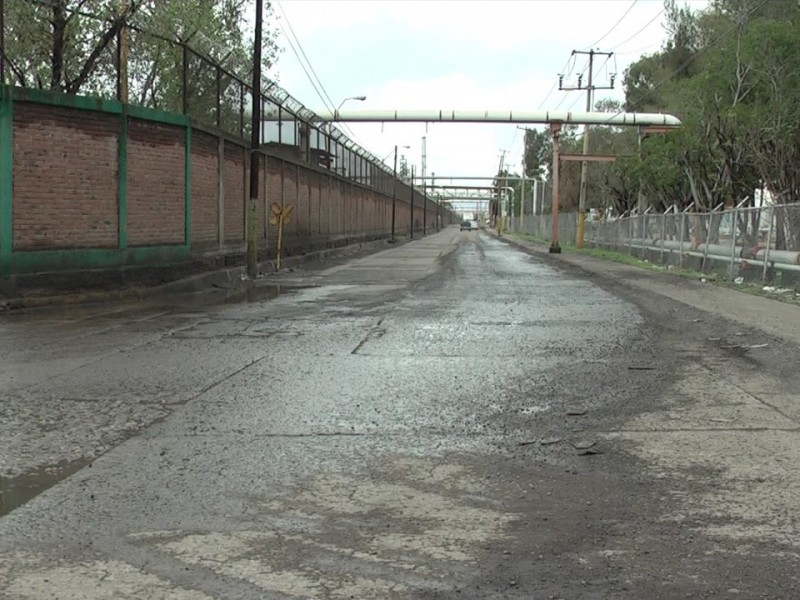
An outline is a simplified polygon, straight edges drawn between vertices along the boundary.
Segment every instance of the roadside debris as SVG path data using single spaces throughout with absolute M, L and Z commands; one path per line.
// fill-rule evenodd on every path
M 578 451 L 577 455 L 580 456 L 587 456 L 594 455 L 603 454 L 602 450 L 593 447 L 591 448 L 583 449 Z
M 582 440 L 578 440 L 580 441 L 572 442 L 572 446 L 579 450 L 586 450 L 591 448 L 596 445 L 596 441 Z
M 745 351 L 764 348 L 768 346 L 768 344 L 765 343 L 761 344 L 757 344 L 747 345 L 739 344 L 721 345 L 719 349 L 728 350 L 739 349 Z
M 636 366 L 630 365 L 632 366 L 628 366 L 628 370 L 655 370 L 656 368 L 657 367 L 649 366 Z
M 567 410 L 566 414 L 569 416 L 581 416 L 586 414 L 587 410 L 584 408 L 571 408 Z
M 537 443 L 543 446 L 556 444 L 564 440 L 561 438 L 555 437 L 557 438 L 546 438 L 539 440 L 532 440 L 519 442 L 517 446 L 525 446 L 537 444 Z
M 553 438 L 547 438 L 543 439 L 540 441 L 540 445 L 551 445 L 559 443 L 564 440 L 562 439 L 564 438 L 555 437 Z

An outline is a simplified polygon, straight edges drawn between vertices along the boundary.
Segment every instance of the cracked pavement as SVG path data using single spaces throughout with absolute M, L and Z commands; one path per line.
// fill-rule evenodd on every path
M 484 232 L 449 230 L 328 268 L 298 270 L 261 280 L 245 301 L 230 303 L 214 294 L 4 315 L 1 321 L 0 481 L 5 516 L 0 517 L 0 598 L 653 598 L 700 597 L 785 598 L 799 595 L 800 534 L 794 509 L 800 499 L 800 477 L 794 468 L 800 439 L 800 374 L 796 372 L 798 307 L 780 308 L 782 327 L 751 298 L 728 290 L 724 299 L 666 277 L 582 258 L 552 259 L 510 245 Z M 747 352 L 731 352 L 733 342 L 759 346 Z

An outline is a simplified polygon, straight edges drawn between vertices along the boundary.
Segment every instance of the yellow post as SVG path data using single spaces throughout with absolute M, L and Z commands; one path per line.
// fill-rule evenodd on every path
M 583 248 L 584 246 L 585 213 L 585 210 L 579 210 L 578 215 L 577 223 L 576 244 L 576 248 Z
M 278 231 L 277 242 L 276 267 L 279 271 L 281 267 L 282 239 L 283 225 L 284 221 L 281 215 L 278 219 Z
M 271 205 L 271 215 L 269 219 L 270 224 L 278 227 L 276 254 L 276 269 L 280 271 L 281 263 L 283 230 L 284 224 L 291 220 L 291 214 L 294 208 L 292 204 L 287 205 L 283 208 L 276 202 Z

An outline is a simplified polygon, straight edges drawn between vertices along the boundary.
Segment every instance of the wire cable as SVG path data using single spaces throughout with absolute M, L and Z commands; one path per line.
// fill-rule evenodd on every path
M 316 91 L 322 101 L 324 106 L 333 113 L 336 109 L 336 105 L 328 93 L 305 52 L 301 43 L 283 7 L 281 2 L 274 2 L 279 8 L 297 46 L 313 76 L 310 75 L 287 33 L 280 19 L 277 20 L 294 53 L 300 63 L 310 82 Z M 347 124 L 341 123 L 342 128 L 346 130 L 350 136 L 354 141 L 358 142 L 357 137 Z
M 594 48 L 603 40 L 617 28 L 620 24 L 627 16 L 638 2 L 638 0 L 633 0 L 632 4 L 628 8 L 625 12 L 613 26 L 600 38 L 595 42 L 589 46 L 586 50 L 590 50 Z
M 620 47 L 631 41 L 643 32 L 657 19 L 664 13 L 666 9 L 664 8 L 658 13 L 639 30 L 624 41 L 616 45 L 611 51 L 616 51 Z
M 699 49 L 688 59 L 661 81 L 654 86 L 638 100 L 642 101 L 650 97 L 656 91 L 672 79 L 677 74 L 683 70 L 701 55 L 715 46 L 724 38 L 739 26 L 739 22 L 734 22 L 733 25 L 724 31 L 718 37 Z M 762 2 L 748 11 L 746 16 L 749 17 L 769 2 L 769 0 L 762 0 Z M 624 109 L 613 114 L 610 119 L 624 113 Z
M 555 90 L 558 84 L 554 83 L 547 94 L 545 98 L 539 106 L 537 110 L 541 110 L 544 105 L 550 97 Z M 569 58 L 568 58 L 561 70 L 564 71 L 569 65 L 571 61 L 574 65 L 570 69 L 570 74 L 574 68 L 575 58 L 574 54 Z

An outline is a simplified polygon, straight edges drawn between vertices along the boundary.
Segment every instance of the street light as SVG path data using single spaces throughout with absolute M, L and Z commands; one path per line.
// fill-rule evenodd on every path
M 352 100 L 362 101 L 366 100 L 366 95 L 356 96 L 348 97 L 343 99 L 338 106 L 334 111 L 334 120 L 338 119 L 338 114 L 339 110 L 347 101 Z M 330 161 L 331 157 L 331 151 L 330 147 L 332 131 L 332 122 L 328 121 L 326 125 L 327 130 L 326 143 L 326 151 Z
M 396 204 L 397 163 L 398 145 L 394 145 L 394 150 L 393 184 L 392 212 L 391 215 L 391 232 L 390 243 L 395 243 Z M 406 145 L 399 148 L 410 149 L 410 146 Z
M 260 142 L 261 116 L 261 90 L 262 34 L 263 0 L 256 0 L 255 30 L 254 35 L 253 61 L 252 100 L 252 125 L 250 151 L 250 168 L 249 195 L 246 236 L 246 272 L 249 277 L 254 278 L 257 274 L 258 267 L 257 222 L 258 191 L 259 181 L 259 159 L 258 155 Z
M 352 100 L 363 101 L 367 100 L 365 95 L 361 95 L 359 96 L 348 97 L 344 99 L 343 99 L 334 112 L 335 117 L 338 113 L 340 109 L 347 101 Z

